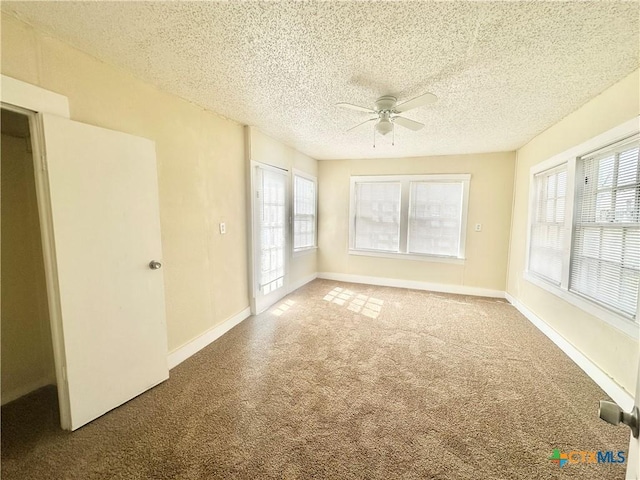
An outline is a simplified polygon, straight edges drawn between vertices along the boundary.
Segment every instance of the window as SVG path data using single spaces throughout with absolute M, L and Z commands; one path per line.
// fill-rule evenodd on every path
M 470 175 L 459 175 L 367 176 L 351 177 L 350 254 L 369 254 L 377 256 L 395 256 L 423 258 L 463 259 L 469 182 Z
M 361 250 L 374 250 L 388 252 L 399 252 L 400 228 L 401 184 L 390 182 L 356 182 L 355 248 Z
M 639 161 L 639 142 L 635 140 L 616 145 L 601 152 L 579 158 L 579 170 L 573 247 L 571 253 L 570 290 L 619 311 L 632 318 L 636 316 L 640 275 L 640 231 L 639 204 L 640 200 Z
M 638 130 L 631 122 L 573 149 L 563 158 L 564 154 L 549 161 L 556 164 L 532 172 L 531 206 L 529 229 L 529 253 L 526 278 L 631 334 L 637 335 L 638 292 L 640 283 L 640 135 L 627 133 L 625 138 L 620 132 Z M 611 143 L 613 135 L 624 138 Z M 579 150 L 588 151 L 592 153 L 582 154 Z
M 301 174 L 294 174 L 294 243 L 293 241 L 294 251 L 299 251 L 316 247 L 316 179 L 312 177 Z
M 256 206 L 259 213 L 259 256 L 260 260 L 259 287 L 264 296 L 284 286 L 284 279 L 286 272 L 286 255 L 287 201 L 286 193 L 287 179 L 285 173 L 274 169 L 258 167 L 257 176 L 257 201 Z
M 410 182 L 408 253 L 426 254 L 457 257 L 459 252 L 461 227 L 463 190 L 463 182 L 450 183 L 430 182 Z
M 561 281 L 564 247 L 566 185 L 567 181 L 567 164 L 534 175 L 533 186 L 536 197 L 534 206 L 530 232 L 530 248 L 529 267 L 530 271 L 559 286 Z

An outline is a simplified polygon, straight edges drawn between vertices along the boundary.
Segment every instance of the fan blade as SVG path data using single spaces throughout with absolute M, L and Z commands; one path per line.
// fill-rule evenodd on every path
M 367 123 L 378 120 L 377 116 L 376 118 L 369 119 L 356 125 L 355 126 L 350 128 L 347 130 L 346 131 L 348 132 L 357 128 Z
M 422 129 L 425 125 L 416 121 L 405 118 L 404 117 L 396 116 L 397 117 L 393 117 L 393 121 L 398 124 L 402 126 L 411 130 L 416 131 Z
M 404 112 L 422 106 L 433 103 L 437 101 L 437 96 L 431 93 L 426 93 L 396 106 L 394 110 L 399 113 Z
M 375 110 L 368 108 L 355 105 L 347 103 L 338 103 L 335 105 L 344 108 L 371 113 L 375 113 Z

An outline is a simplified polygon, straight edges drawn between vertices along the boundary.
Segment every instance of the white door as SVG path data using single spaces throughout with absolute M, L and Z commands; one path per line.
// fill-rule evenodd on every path
M 254 166 L 254 228 L 255 234 L 254 291 L 255 313 L 261 312 L 286 294 L 286 289 L 288 261 L 287 254 L 289 224 L 288 223 L 288 172 L 274 167 L 264 166 Z
M 155 149 L 155 144 L 149 140 L 68 120 L 48 114 L 41 114 L 46 156 L 43 188 L 48 190 L 51 228 L 47 229 L 52 248 L 47 256 L 48 267 L 54 272 L 49 280 L 50 296 L 57 291 L 58 311 L 52 313 L 62 428 L 74 430 L 165 380 L 168 376 L 163 274 L 159 264 L 149 264 L 162 261 Z

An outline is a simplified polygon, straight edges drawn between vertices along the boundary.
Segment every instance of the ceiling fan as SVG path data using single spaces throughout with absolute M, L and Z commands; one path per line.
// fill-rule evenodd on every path
M 375 103 L 375 108 L 369 108 L 347 103 L 338 103 L 337 106 L 350 109 L 377 115 L 347 130 L 350 131 L 371 122 L 376 122 L 374 128 L 374 149 L 375 147 L 375 132 L 385 135 L 394 131 L 394 125 L 397 124 L 414 131 L 419 130 L 425 126 L 424 124 L 401 116 L 399 114 L 415 108 L 434 103 L 437 99 L 436 95 L 429 93 L 424 94 L 402 103 L 398 104 L 396 97 L 388 95 L 380 97 Z

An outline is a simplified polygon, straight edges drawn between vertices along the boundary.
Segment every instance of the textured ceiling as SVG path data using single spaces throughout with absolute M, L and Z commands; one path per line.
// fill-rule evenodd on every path
M 243 124 L 249 124 L 317 159 L 415 156 L 514 150 L 637 68 L 639 64 L 639 2 L 282 2 L 2 2 L 2 9 L 107 62 L 129 69 L 138 77 Z M 348 128 L 368 118 L 367 114 L 334 107 L 339 101 L 371 106 L 377 97 L 391 94 L 404 101 L 428 91 L 438 95 L 438 102 L 407 113 L 407 117 L 428 125 L 418 133 L 397 127 L 394 147 L 388 137 L 379 138 L 374 150 L 372 124 L 347 133 Z

